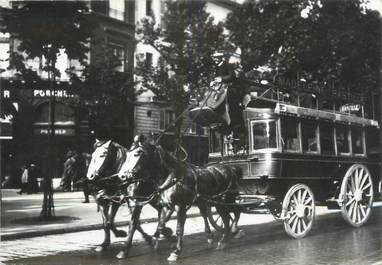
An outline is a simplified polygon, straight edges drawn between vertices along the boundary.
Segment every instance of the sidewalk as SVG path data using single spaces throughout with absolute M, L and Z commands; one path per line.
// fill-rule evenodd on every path
M 84 196 L 82 192 L 56 192 L 54 195 L 55 213 L 57 220 L 45 222 L 37 221 L 40 213 L 43 197 L 42 193 L 27 195 L 21 195 L 17 194 L 18 190 L 2 189 L 1 194 L 1 240 L 10 240 L 22 238 L 64 233 L 89 230 L 102 229 L 102 220 L 101 213 L 97 212 L 97 206 L 91 197 L 90 203 L 82 203 Z M 115 221 L 116 225 L 123 226 L 127 225 L 130 218 L 129 208 L 124 204 L 118 211 Z M 157 211 L 149 205 L 144 207 L 141 216 L 141 223 L 157 222 Z M 199 209 L 192 207 L 187 214 L 191 216 L 199 215 Z

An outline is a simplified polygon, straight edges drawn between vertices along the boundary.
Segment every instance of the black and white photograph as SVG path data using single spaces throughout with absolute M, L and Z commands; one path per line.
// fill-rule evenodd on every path
M 382 265 L 382 0 L 0 0 L 0 178 L 1 184 L 0 265 L 293 265 Z

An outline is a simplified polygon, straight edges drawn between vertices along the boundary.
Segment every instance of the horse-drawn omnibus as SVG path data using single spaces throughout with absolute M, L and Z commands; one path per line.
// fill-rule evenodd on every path
M 237 199 L 238 206 L 242 206 L 243 212 L 252 212 L 257 213 L 265 209 L 283 222 L 286 233 L 294 238 L 304 237 L 310 230 L 314 221 L 316 204 L 340 208 L 344 219 L 351 225 L 357 227 L 366 223 L 370 216 L 375 195 L 381 192 L 380 161 L 378 142 L 379 125 L 377 121 L 343 112 L 319 109 L 288 103 L 277 98 L 258 96 L 256 92 L 246 95 L 246 104 L 242 111 L 244 128 L 239 138 L 235 134 L 225 135 L 219 133 L 219 127 L 210 129 L 210 147 L 209 164 L 220 163 L 239 166 L 243 173 L 240 190 L 240 195 Z M 203 105 L 203 108 L 196 108 L 190 112 L 196 121 L 203 121 L 203 126 L 213 122 L 211 113 L 215 110 Z M 210 219 L 215 227 L 219 226 L 212 215 Z

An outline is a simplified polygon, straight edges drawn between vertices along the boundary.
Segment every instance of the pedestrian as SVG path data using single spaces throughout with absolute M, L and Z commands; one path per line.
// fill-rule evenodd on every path
M 38 186 L 37 176 L 38 174 L 36 165 L 33 163 L 31 163 L 29 169 L 29 175 L 28 184 L 30 191 L 29 189 L 29 193 L 37 193 L 39 189 Z
M 21 190 L 17 193 L 20 194 L 25 193 L 29 191 L 28 183 L 29 175 L 29 171 L 26 165 L 24 164 L 21 168 L 22 175 L 21 176 Z

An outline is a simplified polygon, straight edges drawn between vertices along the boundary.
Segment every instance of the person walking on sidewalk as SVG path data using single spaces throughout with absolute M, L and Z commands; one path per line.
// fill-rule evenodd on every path
M 21 195 L 23 193 L 29 192 L 29 187 L 28 183 L 29 179 L 29 171 L 26 165 L 23 165 L 21 169 L 22 173 L 21 178 L 21 190 L 17 193 Z
M 28 179 L 29 193 L 37 193 L 39 189 L 38 186 L 37 178 L 38 176 L 38 171 L 36 165 L 32 163 L 29 168 L 29 177 Z

